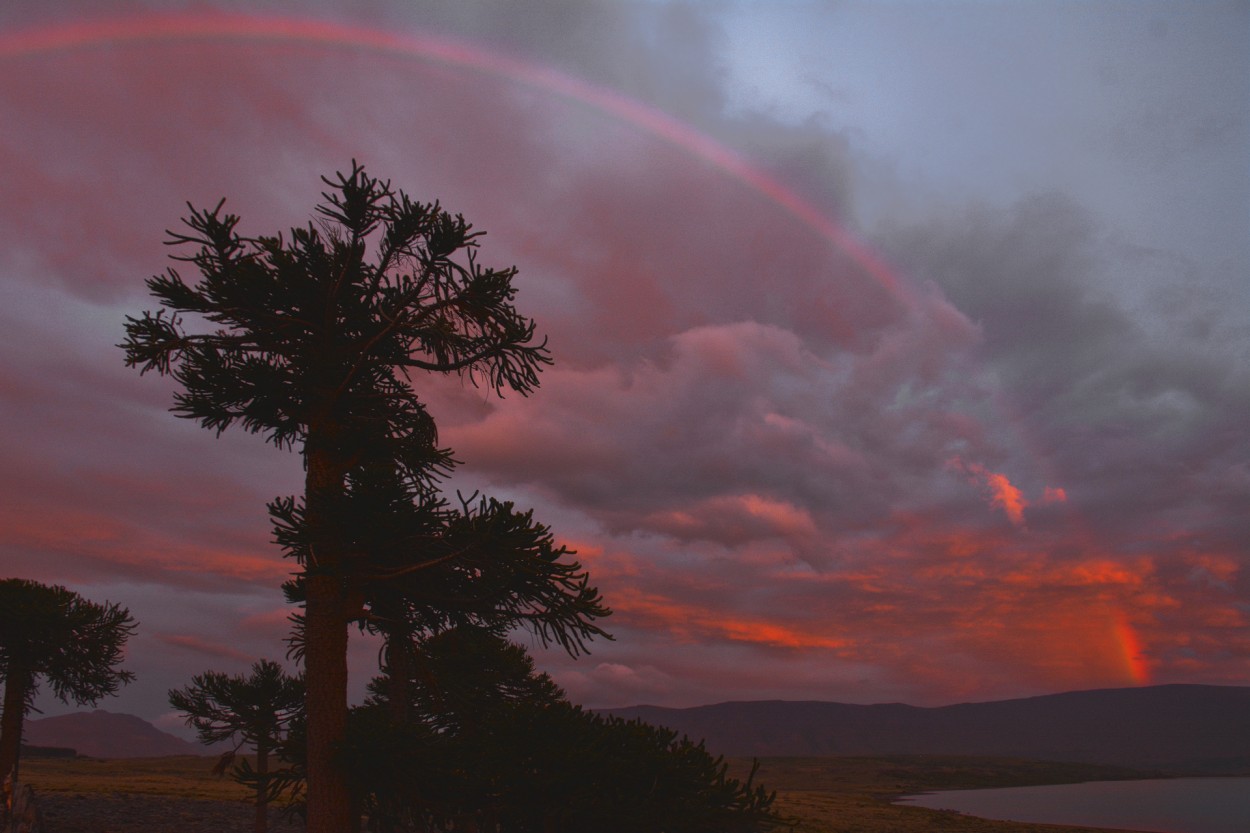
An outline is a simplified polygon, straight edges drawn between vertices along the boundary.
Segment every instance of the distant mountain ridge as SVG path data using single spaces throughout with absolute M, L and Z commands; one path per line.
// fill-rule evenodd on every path
M 25 721 L 22 742 L 30 746 L 72 748 L 80 755 L 103 758 L 159 757 L 182 755 L 203 755 L 210 754 L 206 748 L 163 731 L 137 716 L 96 710 Z
M 1177 684 L 1136 688 L 1092 690 L 1009 700 L 926 708 L 900 704 L 859 705 L 812 701 L 731 702 L 683 709 L 643 706 L 599 711 L 668 727 L 705 743 L 711 752 L 733 756 L 862 756 L 896 754 L 976 755 L 1105 764 L 1196 773 L 1250 773 L 1250 687 Z
M 1250 686 L 1177 685 L 1107 689 L 929 708 L 899 704 L 860 705 L 815 701 L 731 702 L 683 709 L 643 706 L 597 711 L 668 727 L 707 744 L 710 752 L 734 756 L 974 755 L 1104 764 L 1196 774 L 1250 774 Z M 213 754 L 209 749 L 160 730 L 136 716 L 98 710 L 26 721 L 23 742 L 31 746 L 69 747 L 91 757 L 115 758 Z

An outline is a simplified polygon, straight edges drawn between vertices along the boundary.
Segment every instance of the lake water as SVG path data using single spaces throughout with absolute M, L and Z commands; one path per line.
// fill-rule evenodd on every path
M 1250 829 L 1250 777 L 1226 777 L 1222 778 L 1187 778 L 1160 780 L 1091 782 L 1080 784 L 938 792 L 904 798 L 901 802 L 932 809 L 945 809 L 989 819 L 1114 828 L 1165 833 L 1247 833 Z

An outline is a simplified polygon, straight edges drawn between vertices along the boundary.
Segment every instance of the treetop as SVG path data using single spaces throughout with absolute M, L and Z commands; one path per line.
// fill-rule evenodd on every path
M 160 308 L 126 319 L 126 364 L 176 378 L 182 385 L 172 410 L 220 433 L 235 422 L 281 446 L 291 446 L 321 429 L 371 442 L 416 434 L 427 448 L 435 446 L 436 430 L 412 386 L 411 370 L 460 375 L 501 395 L 508 389 L 525 395 L 537 386 L 539 369 L 551 362 L 545 340 L 536 340 L 535 324 L 514 306 L 516 268 L 484 268 L 477 260 L 478 232 L 460 215 L 451 215 L 436 202 L 422 203 L 372 177 L 354 160 L 349 172 L 322 179 L 327 186 L 314 220 L 283 235 L 247 237 L 238 232 L 239 216 L 223 212 L 224 200 L 209 210 L 190 207 L 182 231 L 169 231 L 168 244 L 181 249 L 172 259 L 192 264 L 200 276 L 190 283 L 174 267 L 146 281 Z M 346 455 L 363 452 L 359 439 Z M 192 328 L 191 321 L 206 322 L 211 328 Z

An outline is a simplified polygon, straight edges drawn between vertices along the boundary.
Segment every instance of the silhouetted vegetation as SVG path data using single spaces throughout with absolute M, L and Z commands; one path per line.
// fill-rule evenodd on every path
M 460 500 L 459 508 L 450 506 L 433 491 L 413 499 L 385 469 L 378 471 L 353 471 L 350 478 L 351 524 L 360 530 L 355 540 L 358 551 L 367 554 L 370 567 L 359 579 L 359 607 L 354 610 L 354 620 L 362 630 L 383 636 L 385 644 L 383 665 L 392 684 L 403 687 L 411 675 L 413 643 L 420 636 L 467 625 L 500 634 L 515 628 L 526 628 L 545 645 L 555 643 L 576 657 L 593 637 L 611 638 L 594 621 L 610 614 L 578 562 L 566 560 L 572 551 L 556 544 L 549 528 L 535 521 L 531 512 L 519 512 L 512 503 L 485 498 Z M 303 560 L 310 556 L 307 528 L 292 504 L 285 505 L 293 512 L 276 525 L 276 538 L 290 554 Z M 299 576 L 284 586 L 289 601 L 304 603 L 305 583 Z M 297 615 L 291 653 L 304 655 L 304 618 Z M 396 705 L 407 701 L 402 693 L 391 698 Z
M 261 660 L 253 665 L 249 676 L 230 676 L 212 671 L 193 677 L 191 685 L 168 692 L 170 705 L 187 715 L 186 722 L 195 728 L 202 743 L 211 744 L 229 741 L 235 746 L 223 754 L 217 768 L 219 774 L 232 765 L 232 777 L 254 789 L 256 806 L 255 833 L 265 833 L 267 826 L 267 806 L 270 793 L 269 776 L 269 756 L 284 742 L 289 725 L 302 711 L 304 696 L 303 677 L 290 677 L 273 661 Z M 237 758 L 237 753 L 245 744 L 254 747 L 257 762 L 254 770 L 245 758 Z
M 0 780 L 13 771 L 18 761 L 23 721 L 43 681 L 61 701 L 91 706 L 134 679 L 133 673 L 118 668 L 126 642 L 136 625 L 128 610 L 115 604 L 91 602 L 64 587 L 15 578 L 0 580 L 0 677 L 4 683 L 3 715 L 0 719 Z
M 419 639 L 409 684 L 401 688 L 385 677 L 373 680 L 369 701 L 352 711 L 344 757 L 357 807 L 368 817 L 368 830 L 386 833 L 475 830 L 488 833 L 578 833 L 587 830 L 630 833 L 753 833 L 787 825 L 772 808 L 774 796 L 763 788 L 728 775 L 726 762 L 673 732 L 641 723 L 596 715 L 570 703 L 548 675 L 536 672 L 527 651 L 486 629 L 465 626 Z M 287 751 L 295 765 L 283 773 L 284 787 L 298 794 L 303 771 L 297 733 Z M 398 690 L 406 691 L 409 701 L 400 709 L 388 696 Z
M 286 765 L 253 781 L 263 801 L 284 791 L 301 800 L 312 833 L 347 833 L 365 813 L 376 831 L 727 831 L 762 831 L 779 823 L 764 790 L 727 777 L 723 762 L 671 732 L 582 712 L 505 635 L 519 627 L 578 656 L 593 637 L 608 637 L 596 621 L 610 613 L 584 570 L 531 513 L 478 494 L 451 506 L 436 487 L 456 464 L 414 388 L 413 371 L 460 375 L 496 393 L 532 391 L 550 358 L 534 327 L 513 305 L 515 269 L 486 269 L 476 263 L 477 232 L 461 217 L 413 200 L 354 165 L 330 180 L 315 222 L 274 237 L 242 237 L 236 215 L 194 208 L 169 243 L 194 249 L 176 257 L 199 270 L 199 282 L 188 285 L 174 268 L 146 282 L 162 308 L 126 320 L 126 364 L 173 377 L 181 386 L 172 411 L 220 433 L 234 424 L 302 454 L 306 474 L 303 495 L 275 499 L 269 506 L 276 542 L 302 569 L 283 589 L 304 610 L 296 616 L 290 652 L 305 664 L 305 707 L 275 750 Z M 265 709 L 248 695 L 228 703 L 229 679 L 204 675 L 170 701 L 203 721 L 202 737 L 226 737 Z M 368 704 L 347 714 L 345 657 L 350 623 L 384 637 L 381 671 Z M 250 741 L 276 741 L 268 723 Z M 183 316 L 208 326 L 189 333 Z
M 513 306 L 515 269 L 485 269 L 476 262 L 477 231 L 436 204 L 415 202 L 354 164 L 350 172 L 328 180 L 317 222 L 289 230 L 289 236 L 245 237 L 237 233 L 238 216 L 222 213 L 222 202 L 210 210 L 192 209 L 183 232 L 170 232 L 170 244 L 193 247 L 193 254 L 175 256 L 200 271 L 199 282 L 188 285 L 174 268 L 146 281 L 162 308 L 126 321 L 125 359 L 130 366 L 173 376 L 183 388 L 175 397 L 174 412 L 219 432 L 236 423 L 281 447 L 300 448 L 306 473 L 303 497 L 278 500 L 270 507 L 277 525 L 307 545 L 287 547 L 302 562 L 303 638 L 307 693 L 309 830 L 342 833 L 352 827 L 346 773 L 334 756 L 346 733 L 346 656 L 348 622 L 359 618 L 366 585 L 379 578 L 369 550 L 358 545 L 366 530 L 352 521 L 359 503 L 353 499 L 377 471 L 415 504 L 452 465 L 450 452 L 438 446 L 436 428 L 412 384 L 413 371 L 461 375 L 494 391 L 531 392 L 549 356 L 542 342 L 535 343 L 535 325 Z M 208 322 L 208 331 L 188 332 L 183 315 Z

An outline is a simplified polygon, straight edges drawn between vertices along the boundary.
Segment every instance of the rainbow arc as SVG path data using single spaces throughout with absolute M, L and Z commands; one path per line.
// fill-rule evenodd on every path
M 657 109 L 622 94 L 538 65 L 444 36 L 393 31 L 314 18 L 217 12 L 187 12 L 183 13 L 150 13 L 131 17 L 60 23 L 0 34 L 0 58 L 14 58 L 108 45 L 179 41 L 290 42 L 323 46 L 332 49 L 360 49 L 461 68 L 529 86 L 591 107 L 630 124 L 705 161 L 755 191 L 836 246 L 909 311 L 916 305 L 915 295 L 876 254 L 805 198 L 715 139 Z

